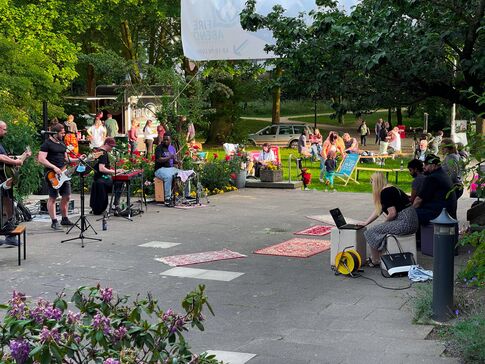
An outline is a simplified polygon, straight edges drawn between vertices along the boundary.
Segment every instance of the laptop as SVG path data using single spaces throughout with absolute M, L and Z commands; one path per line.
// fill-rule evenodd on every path
M 360 230 L 365 226 L 354 224 L 348 224 L 345 219 L 339 208 L 336 208 L 329 211 L 338 229 L 356 230 Z

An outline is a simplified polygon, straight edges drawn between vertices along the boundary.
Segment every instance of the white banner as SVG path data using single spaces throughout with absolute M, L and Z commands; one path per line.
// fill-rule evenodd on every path
M 205 60 L 231 60 L 275 58 L 274 54 L 265 52 L 264 48 L 266 44 L 274 44 L 274 40 L 270 31 L 266 30 L 251 32 L 243 30 L 240 24 L 240 14 L 245 6 L 245 0 L 181 0 L 181 24 L 182 42 L 184 54 L 187 58 L 198 61 Z M 266 0 L 264 1 L 257 1 L 256 12 L 264 15 L 269 13 L 274 5 L 278 4 L 287 10 L 285 16 L 296 16 L 300 12 L 308 12 L 316 7 L 314 0 Z

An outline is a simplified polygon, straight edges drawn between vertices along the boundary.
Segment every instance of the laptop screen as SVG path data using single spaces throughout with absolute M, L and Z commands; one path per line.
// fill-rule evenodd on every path
M 344 217 L 339 208 L 334 209 L 330 210 L 330 213 L 335 223 L 338 228 L 344 225 L 346 225 L 346 222 Z

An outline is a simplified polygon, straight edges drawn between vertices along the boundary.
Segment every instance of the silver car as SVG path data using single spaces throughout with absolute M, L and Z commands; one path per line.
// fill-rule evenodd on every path
M 297 148 L 298 144 L 298 140 L 303 131 L 306 130 L 308 135 L 312 134 L 312 131 L 310 127 L 304 124 L 280 124 L 278 125 L 271 125 L 255 133 L 249 135 L 248 138 L 249 143 L 256 145 L 260 145 L 267 143 L 277 146 L 286 147 Z

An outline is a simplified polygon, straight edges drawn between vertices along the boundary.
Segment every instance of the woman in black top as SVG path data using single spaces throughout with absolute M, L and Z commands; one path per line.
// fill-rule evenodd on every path
M 399 235 L 407 235 L 415 233 L 418 229 L 419 225 L 418 218 L 415 210 L 412 206 L 407 195 L 401 190 L 393 186 L 388 184 L 384 176 L 380 171 L 371 176 L 374 204 L 375 208 L 373 213 L 369 217 L 362 225 L 366 226 L 373 222 L 383 213 L 386 215 L 385 222 L 369 227 L 364 233 L 365 238 L 371 249 L 371 257 L 368 263 L 371 266 L 376 266 L 380 264 L 380 255 L 386 243 L 386 235 L 390 234 Z

